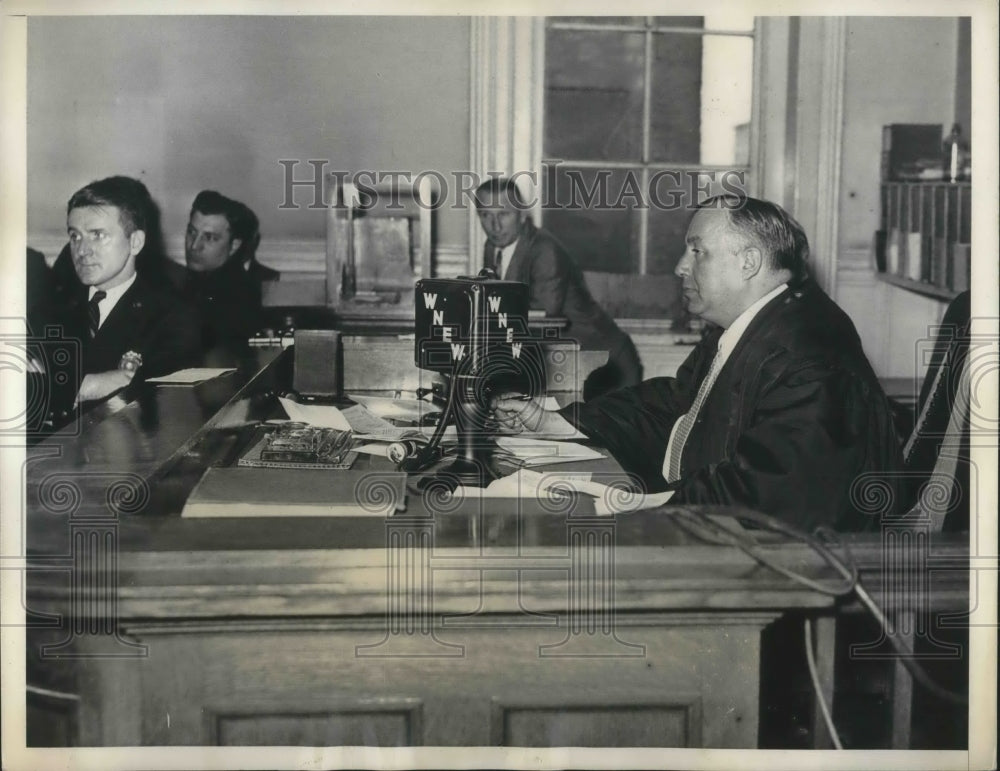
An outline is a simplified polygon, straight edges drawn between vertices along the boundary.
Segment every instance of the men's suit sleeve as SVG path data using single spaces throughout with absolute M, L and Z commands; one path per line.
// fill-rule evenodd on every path
M 885 396 L 852 373 L 816 362 L 803 364 L 777 375 L 764 387 L 756 404 L 745 407 L 754 409 L 747 427 L 737 439 L 733 450 L 724 461 L 704 466 L 682 476 L 671 502 L 742 505 L 768 513 L 807 530 L 821 524 L 844 529 L 864 529 L 866 523 L 859 523 L 848 493 L 860 469 L 898 469 L 898 447 L 891 438 L 891 420 L 886 409 L 880 409 Z
M 676 419 L 688 410 L 706 366 L 706 345 L 700 345 L 694 349 L 679 369 L 676 377 L 664 377 L 649 379 L 636 386 L 619 389 L 584 403 L 574 403 L 559 412 L 596 444 L 606 449 L 626 471 L 639 477 L 650 493 L 666 489 L 667 484 L 662 474 L 662 466 L 671 430 Z
M 564 263 L 565 258 L 559 251 L 558 246 L 543 238 L 537 237 L 532 246 L 534 253 L 531 264 L 530 290 L 532 307 L 541 306 L 547 315 L 556 317 L 564 315 L 564 308 L 569 279 L 568 268 Z
M 163 306 L 162 311 L 152 325 L 142 345 L 143 364 L 139 373 L 140 377 L 156 377 L 184 368 L 198 365 L 201 360 L 201 327 L 199 317 L 196 309 L 177 295 L 171 301 Z

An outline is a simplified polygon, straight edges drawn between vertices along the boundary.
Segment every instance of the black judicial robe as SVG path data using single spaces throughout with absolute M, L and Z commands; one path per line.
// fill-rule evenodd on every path
M 714 330 L 693 350 L 674 378 L 655 378 L 583 404 L 570 405 L 561 412 L 591 439 L 607 448 L 626 470 L 637 475 L 649 491 L 675 490 L 671 503 L 741 505 L 768 513 L 807 530 L 823 524 L 844 531 L 877 528 L 879 515 L 892 514 L 898 502 L 900 451 L 886 397 L 863 352 L 860 340 L 850 318 L 809 279 L 792 286 L 762 308 L 732 351 L 702 407 L 682 453 L 681 479 L 669 486 L 661 473 L 672 424 L 689 409 L 713 358 L 722 329 Z

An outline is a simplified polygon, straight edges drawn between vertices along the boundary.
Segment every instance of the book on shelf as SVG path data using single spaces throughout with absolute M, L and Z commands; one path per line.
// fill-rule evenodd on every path
M 963 243 L 954 243 L 952 246 L 952 265 L 950 289 L 956 292 L 962 292 L 970 289 L 971 273 L 971 245 Z

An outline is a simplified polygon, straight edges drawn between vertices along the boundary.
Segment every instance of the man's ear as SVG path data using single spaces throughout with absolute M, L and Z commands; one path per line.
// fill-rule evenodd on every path
M 228 254 L 230 257 L 235 254 L 237 250 L 241 247 L 242 243 L 242 239 L 237 239 L 233 238 L 231 242 L 230 248 Z
M 131 256 L 137 256 L 142 250 L 145 244 L 146 238 L 145 231 L 136 228 L 129 237 L 130 251 Z
M 750 279 L 757 275 L 763 267 L 764 257 L 760 249 L 755 246 L 746 246 L 742 251 L 740 257 L 742 274 L 744 279 Z

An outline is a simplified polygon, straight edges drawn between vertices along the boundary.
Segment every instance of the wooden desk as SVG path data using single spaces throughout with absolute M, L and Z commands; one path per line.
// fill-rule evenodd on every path
M 287 356 L 274 358 L 262 350 L 259 372 L 190 387 L 151 388 L 137 403 L 88 427 L 80 437 L 57 436 L 39 446 L 27 469 L 28 608 L 36 625 L 28 630 L 29 679 L 80 694 L 75 740 L 82 745 L 427 745 L 756 747 L 761 629 L 789 610 L 823 617 L 835 612 L 833 599 L 797 585 L 730 547 L 706 545 L 677 524 L 666 509 L 610 518 L 594 518 L 572 502 L 548 511 L 535 501 L 450 502 L 411 495 L 407 513 L 385 520 L 368 517 L 184 520 L 178 516 L 184 500 L 206 466 L 231 462 L 251 421 L 273 415 L 275 389 L 287 382 Z M 799 545 L 776 543 L 765 548 L 775 561 L 815 577 L 831 577 L 814 554 Z M 879 565 L 880 544 L 860 538 L 854 550 L 860 560 Z

